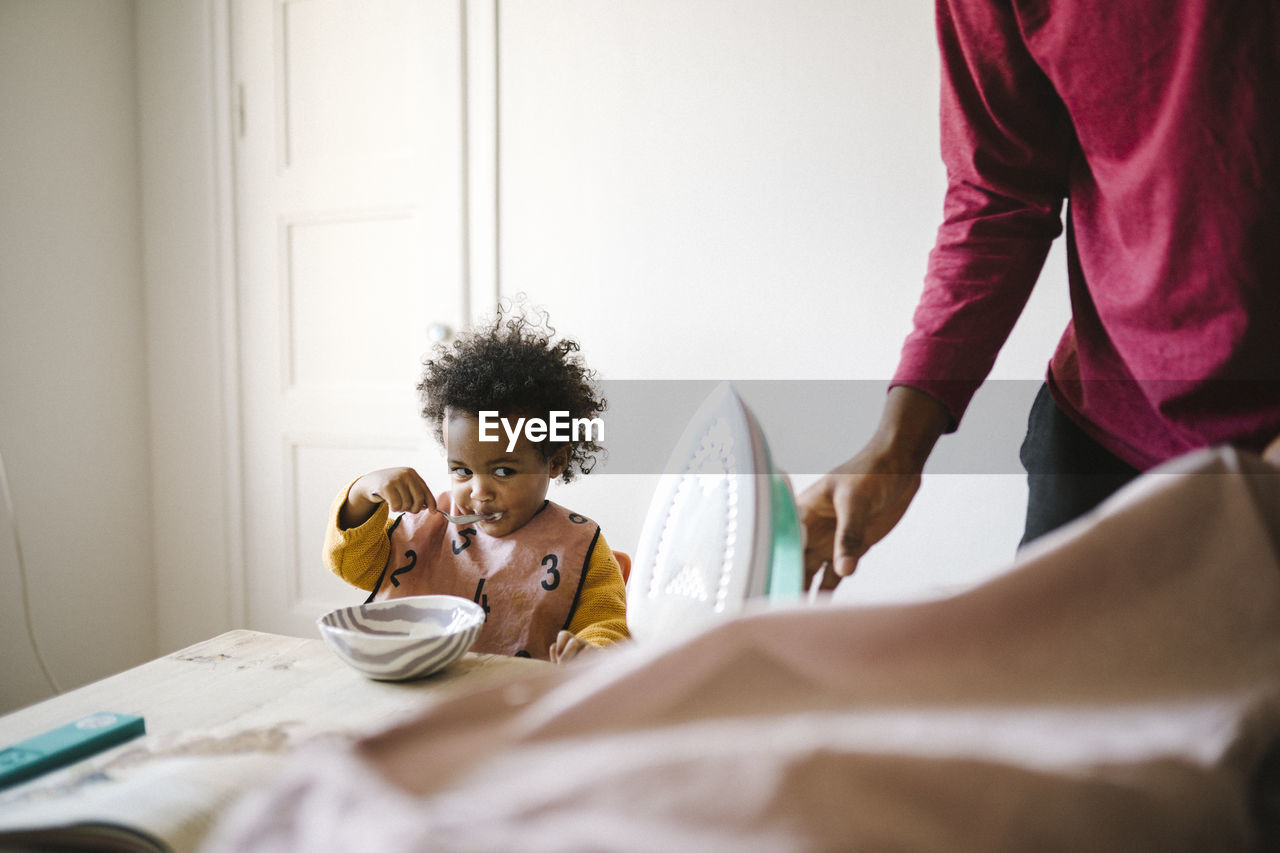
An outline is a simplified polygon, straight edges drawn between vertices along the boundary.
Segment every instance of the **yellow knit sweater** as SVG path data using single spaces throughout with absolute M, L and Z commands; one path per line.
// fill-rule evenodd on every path
M 627 639 L 625 585 L 618 562 L 602 535 L 597 538 L 574 608 L 569 630 L 583 640 L 597 646 L 603 646 Z M 324 565 L 345 581 L 361 589 L 372 590 L 377 583 L 390 555 L 390 541 L 386 531 L 392 522 L 386 502 L 380 503 L 372 517 L 358 527 L 344 530 L 339 526 L 338 515 L 347 497 L 350 485 L 338 495 L 330 509 L 323 553 Z

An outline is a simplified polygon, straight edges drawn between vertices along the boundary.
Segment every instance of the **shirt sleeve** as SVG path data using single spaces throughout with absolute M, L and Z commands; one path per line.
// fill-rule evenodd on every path
M 916 387 L 944 403 L 956 424 L 985 377 L 1028 299 L 1051 243 L 1062 231 L 1060 214 L 1078 144 L 1066 107 L 1024 40 L 1023 22 L 1007 0 L 937 0 L 937 27 L 941 61 L 941 151 L 948 178 L 942 221 L 930 257 L 923 291 L 892 384 Z M 1088 61 L 1086 52 L 1073 60 Z
M 591 554 L 577 605 L 568 629 L 583 640 L 597 646 L 609 645 L 630 638 L 626 623 L 626 590 L 620 567 L 602 534 L 597 538 Z
M 348 583 L 365 590 L 373 590 L 386 564 L 390 551 L 390 542 L 386 534 L 390 513 L 386 503 L 380 502 L 372 516 L 360 526 L 345 530 L 340 527 L 338 520 L 339 513 L 355 480 L 338 494 L 330 508 L 322 556 L 325 565 L 335 574 Z

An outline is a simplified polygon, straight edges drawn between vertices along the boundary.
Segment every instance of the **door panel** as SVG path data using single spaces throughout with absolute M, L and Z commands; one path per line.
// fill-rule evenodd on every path
M 422 252 L 423 220 L 407 210 L 385 213 L 352 213 L 323 220 L 292 222 L 285 224 L 284 357 L 286 361 L 286 391 L 402 391 L 416 382 L 423 340 L 422 319 L 428 316 L 428 288 L 414 285 L 427 280 Z M 346 330 L 362 332 L 357 345 L 342 345 L 353 338 Z

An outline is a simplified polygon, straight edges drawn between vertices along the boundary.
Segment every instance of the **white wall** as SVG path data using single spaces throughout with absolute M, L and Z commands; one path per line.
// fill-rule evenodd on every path
M 0 301 L 0 448 L 8 467 L 29 576 L 34 630 L 52 671 L 65 688 L 96 679 L 153 656 L 155 619 L 151 545 L 151 500 L 139 198 L 133 4 L 124 0 L 4 0 L 0 5 Z M 0 537 L 0 648 L 0 708 L 17 707 L 49 693 L 33 666 L 19 605 L 16 561 L 7 536 Z
M 499 4 L 500 278 L 504 295 L 522 292 L 548 309 L 557 328 L 580 339 L 589 362 L 608 379 L 844 380 L 826 386 L 837 399 L 816 398 L 764 424 L 776 440 L 822 442 L 829 451 L 827 470 L 855 453 L 876 423 L 883 386 L 892 374 L 920 291 L 946 188 L 938 141 L 938 59 L 930 0 L 645 0 L 524 0 Z M 1068 314 L 1063 259 L 1056 255 L 995 370 L 1004 381 L 983 388 L 960 434 L 942 439 L 916 504 L 895 532 L 865 560 L 856 578 L 866 597 L 898 598 L 971 582 L 1007 565 L 1021 533 L 1026 489 L 1016 455 L 1031 400 Z M 561 490 L 558 498 L 598 515 L 612 547 L 634 548 L 647 501 L 635 485 L 605 474 Z M 602 510 L 624 488 L 633 494 L 628 506 L 607 517 Z M 790 470 L 801 487 L 821 472 L 809 467 Z

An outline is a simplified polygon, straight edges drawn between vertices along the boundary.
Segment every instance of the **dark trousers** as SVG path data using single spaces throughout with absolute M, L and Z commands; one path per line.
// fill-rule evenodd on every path
M 1028 421 L 1028 430 L 1020 451 L 1020 457 L 1028 478 L 1028 503 L 1024 534 L 1020 546 L 1086 513 L 1138 475 L 1139 471 L 1119 459 L 1097 443 L 1059 409 L 1046 385 L 1042 385 L 1033 404 Z

